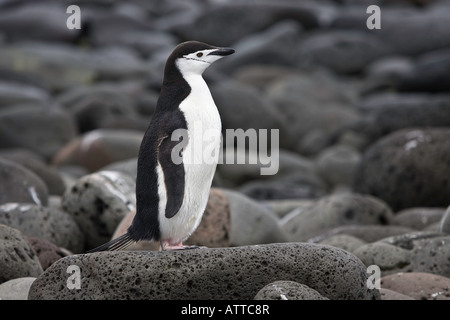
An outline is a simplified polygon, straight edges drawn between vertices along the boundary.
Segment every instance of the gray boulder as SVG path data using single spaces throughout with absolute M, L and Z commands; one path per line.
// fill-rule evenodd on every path
M 387 202 L 395 212 L 410 207 L 447 207 L 450 196 L 450 185 L 447 180 L 450 175 L 450 167 L 447 162 L 450 157 L 450 130 L 446 128 L 410 128 L 395 132 L 379 140 L 368 148 L 363 157 L 356 175 L 354 190 L 360 193 L 370 194 Z
M 309 241 L 322 243 L 323 240 L 334 236 L 345 235 L 355 237 L 363 241 L 368 242 L 373 242 L 389 237 L 403 234 L 416 231 L 415 229 L 408 227 L 396 225 L 370 224 L 364 225 L 345 225 L 339 226 L 328 231 L 320 234 L 320 235 L 309 240 Z
M 35 252 L 19 230 L 13 228 L 2 224 L 0 224 L 0 283 L 13 279 L 24 277 L 36 277 L 42 273 L 43 271 L 42 267 Z
M 378 33 L 380 39 L 383 43 L 391 48 L 396 53 L 414 56 L 426 52 L 448 47 L 450 44 L 450 32 L 447 19 L 450 10 L 443 2 L 441 6 L 436 5 L 434 10 L 417 10 L 405 8 L 394 8 L 390 10 L 383 10 L 382 17 L 382 27 Z M 414 37 L 409 36 L 414 33 Z
M 298 172 L 288 176 L 279 177 L 267 180 L 260 179 L 248 182 L 239 187 L 238 191 L 254 199 L 261 200 L 288 199 L 314 199 L 326 195 L 326 188 L 319 178 L 312 180 L 308 178 L 310 177 Z
M 343 234 L 335 234 L 337 235 L 332 235 L 324 239 L 319 242 L 320 244 L 333 246 L 353 253 L 356 249 L 365 244 L 366 244 L 366 242 L 358 238 L 351 235 Z
M 43 89 L 31 85 L 27 85 L 23 83 L 0 81 L 0 109 L 6 108 L 12 105 L 23 104 L 44 104 L 48 102 L 50 97 L 49 93 Z
M 211 93 L 213 97 L 221 116 L 224 134 L 226 129 L 241 129 L 245 131 L 249 129 L 255 130 L 266 129 L 270 132 L 270 129 L 278 129 L 284 127 L 279 115 L 274 111 L 275 109 L 270 100 L 264 99 L 256 89 L 248 85 L 231 81 L 227 81 L 211 86 Z M 280 145 L 285 144 L 284 131 L 283 128 L 280 132 Z M 224 138 L 224 144 L 230 144 L 234 141 L 227 141 L 227 136 L 225 133 Z M 270 137 L 267 142 L 271 142 Z
M 57 97 L 57 101 L 67 110 L 73 115 L 76 120 L 79 129 L 82 133 L 103 127 L 109 123 L 124 118 L 134 118 L 137 120 L 134 104 L 130 96 L 121 92 L 117 86 L 104 85 L 90 86 L 78 86 L 67 90 Z
M 257 152 L 246 151 L 240 148 L 233 150 L 233 156 L 237 159 L 247 159 L 256 160 L 251 163 L 250 160 L 238 164 L 236 160 L 231 164 L 227 164 L 226 161 L 227 154 L 231 149 L 224 150 L 223 161 L 218 165 L 217 170 L 223 179 L 229 184 L 233 186 L 241 185 L 252 180 L 267 180 L 278 179 L 282 177 L 290 177 L 294 175 L 303 177 L 303 181 L 307 181 L 320 186 L 321 181 L 315 171 L 313 161 L 296 153 L 280 148 L 277 156 L 273 155 L 269 158 L 270 162 L 262 162 Z M 279 170 L 270 175 L 263 171 L 275 171 L 275 169 Z
M 31 203 L 41 205 L 46 205 L 48 201 L 48 189 L 44 182 L 34 173 L 22 166 L 1 158 L 0 159 L 0 203 L 17 202 Z
M 57 169 L 46 164 L 44 159 L 36 153 L 31 151 L 27 149 L 4 149 L 0 151 L 0 157 L 4 158 L 10 161 L 23 166 L 33 172 L 43 180 L 46 185 L 48 189 L 49 194 L 54 195 L 61 195 L 65 190 L 66 186 L 62 176 Z
M 392 54 L 414 56 L 426 52 L 449 47 L 450 43 L 450 32 L 447 23 L 447 18 L 449 14 L 449 8 L 446 2 L 437 2 L 430 6 L 424 7 L 419 10 L 413 6 L 408 6 L 406 2 L 401 6 L 382 6 L 381 21 L 381 29 L 377 30 L 367 30 L 366 23 L 368 16 L 366 12 L 368 4 L 377 4 L 373 2 L 366 1 L 367 5 L 355 6 L 348 6 L 341 10 L 333 21 L 332 28 L 355 29 L 362 31 L 371 36 L 375 35 Z M 416 35 L 413 37 L 409 36 L 412 34 Z
M 339 194 L 337 195 L 323 197 L 314 204 L 308 207 L 293 211 L 287 215 L 280 221 L 281 229 L 285 235 L 288 241 L 305 241 L 338 226 L 347 225 L 368 225 L 375 224 L 384 225 L 388 223 L 392 216 L 392 210 L 382 201 L 373 197 L 357 194 Z
M 331 73 L 321 70 L 308 72 L 298 72 L 294 75 L 285 77 L 271 84 L 267 91 L 267 100 L 272 102 L 278 116 L 284 125 L 280 132 L 286 132 L 293 144 L 292 148 L 303 154 L 313 154 L 330 144 L 338 131 L 360 122 L 360 115 L 354 108 L 350 107 L 357 99 L 357 89 L 358 85 L 339 79 Z
M 323 296 L 315 290 L 303 284 L 298 283 L 293 281 L 276 281 L 269 284 L 262 288 L 257 294 L 254 299 L 257 300 L 330 300 Z
M 16 203 L 7 203 L 0 206 L 0 223 L 20 230 L 23 234 L 48 240 L 56 245 L 67 249 L 76 253 L 81 252 L 84 248 L 84 238 L 80 229 L 71 216 L 67 213 L 57 209 L 30 204 Z
M 450 286 L 450 278 L 434 274 L 419 272 L 409 272 L 407 273 L 399 273 L 382 277 L 380 283 L 382 287 L 402 294 L 407 295 L 416 300 L 450 300 L 450 293 L 447 291 Z
M 262 30 L 282 19 L 290 18 L 297 21 L 305 27 L 317 27 L 320 22 L 321 14 L 325 11 L 323 6 L 310 2 L 303 3 L 289 2 L 262 2 L 242 1 L 237 3 L 231 2 L 226 2 L 211 6 L 190 19 L 173 27 L 171 31 L 183 39 L 197 39 L 209 43 L 213 43 L 219 46 L 224 46 L 235 42 L 246 36 Z M 222 31 L 227 29 L 227 33 Z
M 107 165 L 106 166 L 101 168 L 99 171 L 118 171 L 128 175 L 134 179 L 136 179 L 137 173 L 137 157 L 136 157 L 128 159 L 117 161 Z
M 97 170 L 111 163 L 137 157 L 143 134 L 141 131 L 129 130 L 107 129 L 99 129 L 88 132 L 81 136 L 75 138 L 68 143 L 57 153 L 53 159 L 53 164 L 58 166 L 71 165 L 79 165 L 85 167 L 92 172 Z
M 287 214 L 297 208 L 305 208 L 315 203 L 315 200 L 307 199 L 284 199 L 282 200 L 276 200 L 264 201 L 264 205 L 268 208 L 279 218 L 283 218 Z
M 0 284 L 0 300 L 27 300 L 30 287 L 36 278 L 34 277 L 23 277 L 19 278 L 13 279 Z
M 383 276 L 384 275 L 400 272 L 424 272 L 442 275 L 446 277 L 450 277 L 450 265 L 448 259 L 450 255 L 450 235 L 441 233 L 423 231 L 404 234 L 383 239 L 379 241 L 361 246 L 353 253 L 358 257 L 368 266 L 373 265 L 379 266 Z
M 90 84 L 97 79 L 117 79 L 137 76 L 144 77 L 147 71 L 144 63 L 131 48 L 123 47 L 101 47 L 91 50 L 85 50 L 71 44 L 30 42 L 22 42 L 3 46 L 0 49 L 0 67 L 6 71 L 15 72 L 14 66 L 20 63 L 24 66 L 21 72 L 38 79 L 40 83 L 51 89 L 58 90 L 65 90 L 74 86 Z M 33 61 L 33 63 L 23 64 L 23 61 Z
M 109 171 L 102 171 L 82 177 L 69 189 L 65 193 L 62 200 L 62 208 L 72 216 L 84 234 L 87 248 L 92 248 L 110 240 L 111 237 L 118 225 L 128 212 L 135 210 L 136 206 L 135 191 L 135 183 L 133 179 L 125 174 L 119 172 Z
M 381 288 L 380 289 L 381 300 L 416 300 L 411 297 L 389 289 Z
M 295 55 L 292 54 L 299 42 L 299 36 L 301 29 L 298 24 L 293 21 L 282 21 L 259 33 L 250 35 L 233 44 L 233 47 L 239 54 L 232 58 L 225 60 L 218 65 L 218 69 L 229 74 L 239 70 L 243 67 L 254 65 L 291 66 L 295 65 Z M 283 47 L 283 51 L 278 49 Z
M 65 248 L 59 247 L 47 240 L 41 238 L 33 237 L 26 236 L 26 239 L 30 244 L 37 255 L 43 270 L 45 270 L 52 264 L 63 257 L 74 254 Z
M 282 242 L 284 237 L 279 227 L 277 218 L 272 212 L 256 201 L 238 192 L 229 190 L 224 190 L 225 193 L 228 199 L 231 218 L 231 227 L 230 246 L 237 246 L 281 242 Z
M 449 74 L 450 66 L 450 50 L 446 49 L 440 50 L 423 55 L 410 71 L 405 73 L 398 80 L 398 89 L 402 91 L 439 92 L 448 92 L 450 88 L 450 78 Z
M 75 123 L 72 117 L 68 113 L 56 108 L 48 107 L 40 107 L 33 105 L 17 105 L 0 111 L 0 136 L 2 136 L 0 143 L 0 148 L 27 148 L 49 159 L 63 146 L 73 138 L 75 137 L 77 131 Z
M 3 8 L 0 17 L 0 28 L 7 38 L 11 41 L 29 40 L 42 41 L 73 41 L 80 35 L 80 30 L 76 29 L 70 29 L 66 28 L 66 22 L 69 15 L 66 14 L 67 7 L 63 3 L 53 2 L 51 3 L 25 3 L 7 8 Z
M 356 105 L 358 109 L 368 121 L 368 128 L 363 129 L 371 133 L 375 138 L 402 129 L 410 127 L 442 127 L 450 125 L 450 96 L 442 94 L 437 94 L 433 95 L 421 93 L 381 93 L 379 94 L 374 94 L 364 99 Z
M 46 270 L 43 275 L 37 278 L 30 289 L 29 299 L 189 299 L 253 299 L 259 290 L 267 284 L 281 279 L 302 283 L 329 299 L 379 299 L 379 290 L 369 290 L 366 285 L 367 277 L 366 268 L 359 259 L 347 252 L 333 247 L 303 243 L 290 243 L 239 247 L 174 251 L 170 252 L 150 252 L 140 251 L 104 252 L 71 256 L 59 260 Z M 72 290 L 67 287 L 69 274 L 67 270 L 70 265 L 79 267 L 80 289 Z
M 361 154 L 353 147 L 342 145 L 336 145 L 325 149 L 318 155 L 316 163 L 316 169 L 318 173 L 329 185 L 334 187 L 339 186 L 352 186 L 356 170 L 361 160 Z
M 326 185 L 316 173 L 313 162 L 292 152 L 280 149 L 278 155 L 271 154 L 270 162 L 262 164 L 261 162 L 257 164 L 233 164 L 231 165 L 223 164 L 219 166 L 219 171 L 223 179 L 232 179 L 235 183 L 239 184 L 237 190 L 254 199 L 263 200 L 286 199 L 308 199 L 320 197 L 326 194 Z M 249 158 L 258 158 L 257 153 L 248 153 Z M 241 151 L 236 149 L 238 157 L 245 154 L 239 152 Z
M 367 33 L 354 30 L 347 30 L 343 31 L 336 31 L 314 34 L 309 38 L 302 42 L 299 49 L 298 60 L 303 67 L 312 64 L 326 67 L 338 73 L 347 74 L 361 72 L 367 64 L 385 55 L 389 52 L 389 48 L 377 37 Z
M 378 59 L 368 65 L 365 70 L 368 88 L 376 89 L 385 88 L 390 88 L 398 86 L 399 81 L 406 75 L 411 72 L 414 67 L 414 63 L 410 58 L 403 56 L 387 56 L 387 57 Z
M 395 215 L 391 223 L 403 226 L 412 228 L 418 230 L 424 230 L 431 225 L 437 223 L 442 220 L 445 212 L 445 208 L 419 207 L 415 207 L 411 208 L 408 208 L 395 213 Z

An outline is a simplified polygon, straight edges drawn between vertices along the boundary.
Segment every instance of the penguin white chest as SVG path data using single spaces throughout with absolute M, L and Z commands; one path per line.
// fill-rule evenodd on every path
M 191 91 L 187 98 L 178 106 L 183 113 L 187 124 L 187 133 L 189 141 L 183 152 L 183 163 L 185 174 L 185 185 L 183 203 L 178 213 L 168 220 L 164 215 L 165 201 L 160 202 L 160 227 L 162 240 L 167 239 L 174 243 L 186 240 L 199 224 L 208 201 L 210 189 L 218 161 L 220 147 L 221 127 L 220 116 L 206 83 L 200 75 L 186 79 L 191 87 Z

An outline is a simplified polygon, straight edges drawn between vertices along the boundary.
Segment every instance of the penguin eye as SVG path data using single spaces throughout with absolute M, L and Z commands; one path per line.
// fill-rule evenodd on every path
M 201 53 L 200 51 L 198 54 L 197 52 L 197 57 L 202 57 L 203 55 L 202 51 Z

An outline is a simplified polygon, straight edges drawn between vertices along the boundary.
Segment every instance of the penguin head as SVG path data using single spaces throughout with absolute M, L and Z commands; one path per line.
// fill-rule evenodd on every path
M 194 74 L 201 74 L 214 62 L 222 58 L 235 52 L 235 50 L 231 48 L 226 48 L 216 47 L 205 43 L 194 41 L 189 41 L 180 44 L 175 48 L 168 60 L 168 63 L 171 59 L 178 69 L 183 75 Z

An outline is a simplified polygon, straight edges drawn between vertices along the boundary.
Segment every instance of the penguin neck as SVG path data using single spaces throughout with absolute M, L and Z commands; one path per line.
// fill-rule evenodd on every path
M 208 64 L 204 63 L 196 64 L 193 65 L 188 61 L 180 59 L 175 60 L 175 65 L 177 70 L 181 75 L 183 79 L 187 82 L 190 88 L 193 93 L 200 92 L 205 92 L 205 91 L 209 92 L 209 89 L 207 85 L 202 76 L 203 73 L 206 69 Z
M 198 103 L 202 104 L 202 102 L 208 102 L 211 95 L 209 88 L 206 82 L 202 76 L 202 73 L 187 72 L 183 72 L 183 70 L 180 70 L 183 79 L 188 86 L 190 91 L 188 95 L 195 99 L 196 99 Z
M 191 74 L 183 74 L 184 79 L 188 84 L 191 89 L 191 92 L 206 91 L 210 92 L 209 91 L 209 89 L 204 79 L 201 74 L 189 73 Z
M 202 76 L 202 72 L 193 72 L 189 70 L 185 70 L 174 62 L 166 64 L 162 89 L 158 103 L 160 109 L 171 110 L 178 107 L 182 101 L 183 101 L 191 94 L 200 100 L 207 99 L 208 102 L 210 96 L 212 101 L 212 97 L 208 87 Z

